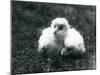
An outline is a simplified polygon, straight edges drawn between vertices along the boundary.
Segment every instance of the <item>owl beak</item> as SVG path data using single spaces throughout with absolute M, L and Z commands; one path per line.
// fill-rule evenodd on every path
M 54 35 L 57 34 L 58 30 L 57 26 L 55 29 L 54 27 Z
M 56 30 L 54 33 L 54 36 L 57 32 Z

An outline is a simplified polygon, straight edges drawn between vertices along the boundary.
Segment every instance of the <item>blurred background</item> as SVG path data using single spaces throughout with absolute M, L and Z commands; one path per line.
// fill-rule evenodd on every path
M 64 17 L 68 19 L 70 25 L 71 25 L 77 29 L 83 36 L 85 41 L 85 44 L 87 52 L 85 53 L 84 58 L 79 59 L 81 58 L 75 59 L 69 58 L 63 61 L 62 59 L 62 65 L 58 63 L 59 64 L 54 64 L 50 70 L 51 72 L 60 71 L 66 71 L 85 70 L 89 70 L 96 69 L 96 6 L 82 5 L 61 4 L 47 3 L 36 2 L 12 1 L 12 7 L 11 11 L 12 25 L 11 24 L 12 31 L 11 29 L 12 37 L 12 44 L 11 48 L 12 48 L 11 52 L 12 52 L 11 58 L 11 62 L 12 72 L 13 75 L 17 73 L 17 74 L 28 73 L 37 73 L 46 72 L 46 69 L 48 65 L 46 64 L 46 60 L 37 52 L 38 42 L 39 36 L 40 38 L 41 32 L 42 30 L 50 25 L 51 20 L 57 17 Z M 62 66 L 57 66 L 60 65 Z

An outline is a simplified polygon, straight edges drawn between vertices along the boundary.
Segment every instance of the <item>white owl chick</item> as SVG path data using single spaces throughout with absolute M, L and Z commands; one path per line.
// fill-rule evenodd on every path
M 77 52 L 84 53 L 86 50 L 84 45 L 84 41 L 83 37 L 76 29 L 71 27 L 71 25 L 69 25 L 67 19 L 63 18 L 55 18 L 52 22 L 51 26 L 52 28 L 53 30 L 54 28 L 54 33 L 55 39 L 59 40 L 57 41 L 62 41 L 63 43 L 62 42 L 63 46 L 63 47 L 61 51 L 61 55 L 63 55 L 66 51 L 67 53 L 68 48 L 73 48 L 72 52 L 76 51 Z

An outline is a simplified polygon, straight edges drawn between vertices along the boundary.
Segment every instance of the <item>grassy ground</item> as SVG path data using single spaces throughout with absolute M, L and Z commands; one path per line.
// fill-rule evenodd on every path
M 22 73 L 34 73 L 47 72 L 46 70 L 48 66 L 46 59 L 43 58 L 37 51 L 38 42 L 39 37 L 41 34 L 41 30 L 44 28 L 49 26 L 50 25 L 50 21 L 56 17 L 64 17 L 68 19 L 70 24 L 78 30 L 80 31 L 80 32 L 83 36 L 85 40 L 85 44 L 87 52 L 85 53 L 83 57 L 79 58 L 67 57 L 69 58 L 60 59 L 61 63 L 53 63 L 52 67 L 50 69 L 51 72 L 60 71 L 65 71 L 84 70 L 88 70 L 95 69 L 96 67 L 95 61 L 96 59 L 96 25 L 95 21 L 96 13 L 96 7 L 94 6 L 90 6 L 72 5 L 65 5 L 59 4 L 61 5 L 55 4 L 36 3 L 32 2 L 23 2 L 13 1 L 12 4 L 12 64 L 11 62 L 12 68 L 12 73 L 13 75 L 17 73 L 19 74 Z

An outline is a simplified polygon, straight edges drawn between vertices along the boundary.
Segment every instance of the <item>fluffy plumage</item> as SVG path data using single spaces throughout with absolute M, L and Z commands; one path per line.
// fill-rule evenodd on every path
M 42 32 L 42 35 L 40 37 L 38 42 L 39 44 L 38 48 L 38 52 L 45 52 L 48 57 L 56 57 L 54 56 L 59 55 L 60 51 L 61 53 L 62 45 L 60 43 L 56 42 L 56 39 L 53 33 L 54 33 L 54 29 L 50 28 L 52 27 L 47 27 L 49 28 L 45 28 Z
M 85 51 L 84 41 L 83 37 L 76 29 L 71 27 L 71 24 L 70 26 L 67 20 L 68 19 L 62 18 L 54 18 L 56 19 L 52 20 L 51 25 L 51 27 L 46 28 L 42 31 L 42 35 L 40 37 L 38 43 L 39 41 L 39 47 L 38 51 L 40 52 L 43 51 L 43 48 L 46 48 L 46 50 L 48 53 L 48 54 L 52 53 L 56 53 L 55 54 L 60 52 L 62 56 L 66 51 L 67 53 L 67 49 L 72 47 L 73 49 L 73 51 L 79 51 L 80 53 L 84 53 Z

